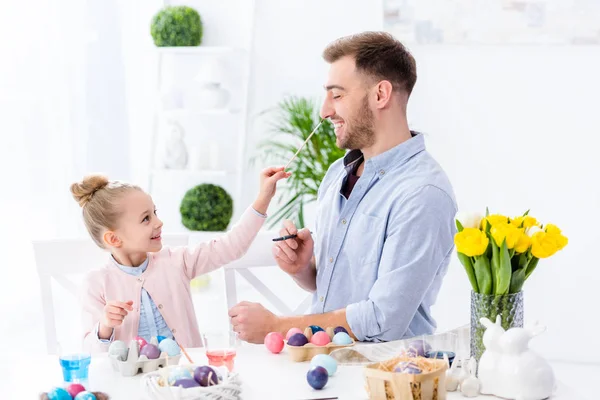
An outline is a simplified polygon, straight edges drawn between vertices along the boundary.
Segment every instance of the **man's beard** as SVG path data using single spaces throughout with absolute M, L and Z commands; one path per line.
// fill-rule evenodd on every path
M 361 106 L 356 117 L 345 121 L 345 126 L 346 130 L 344 139 L 340 143 L 339 147 L 343 149 L 350 149 L 348 150 L 367 148 L 373 145 L 375 141 L 375 135 L 373 126 L 374 122 L 374 117 L 372 112 L 369 107 L 367 95 L 365 95 Z

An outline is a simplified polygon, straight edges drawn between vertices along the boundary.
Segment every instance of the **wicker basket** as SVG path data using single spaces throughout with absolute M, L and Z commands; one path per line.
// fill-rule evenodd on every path
M 414 358 L 412 357 L 402 356 L 384 362 L 371 364 L 365 366 L 366 389 L 369 395 L 369 400 L 446 400 L 446 388 L 445 381 L 448 364 L 447 359 L 430 359 L 419 357 Z M 421 366 L 425 366 L 424 372 L 420 374 L 414 374 L 394 372 L 394 368 L 398 363 L 404 361 L 410 361 L 418 363 Z
M 165 382 L 172 368 L 182 367 L 180 366 L 171 366 L 145 375 L 141 380 L 142 389 L 145 395 L 144 398 L 151 400 L 237 400 L 241 399 L 241 381 L 237 372 L 229 373 L 225 367 L 211 368 L 215 369 L 220 377 L 218 385 L 203 387 L 184 388 L 165 385 Z M 190 364 L 188 367 L 192 370 L 198 366 Z

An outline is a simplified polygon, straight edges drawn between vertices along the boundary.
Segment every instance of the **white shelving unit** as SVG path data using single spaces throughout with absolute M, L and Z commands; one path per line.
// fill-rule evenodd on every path
M 153 197 L 162 218 L 169 227 L 169 231 L 185 231 L 180 218 L 179 205 L 186 191 L 199 184 L 210 183 L 222 186 L 234 199 L 234 213 L 232 223 L 247 206 L 241 203 L 246 140 L 248 91 L 250 72 L 250 53 L 252 40 L 248 48 L 220 46 L 170 47 L 155 48 L 158 54 L 156 91 L 157 99 L 153 121 L 151 165 L 148 184 L 148 190 Z M 221 75 L 226 77 L 220 84 L 229 91 L 229 102 L 226 107 L 218 109 L 191 108 L 187 105 L 186 97 L 196 89 L 197 84 L 194 79 L 201 70 L 202 63 L 218 61 L 224 68 Z M 164 169 L 161 157 L 168 121 L 173 121 L 182 127 L 185 133 L 184 138 L 188 152 L 188 164 L 186 169 Z M 189 169 L 195 164 L 205 164 L 202 169 Z M 165 107 L 165 97 L 173 99 L 169 107 Z M 219 149 L 216 163 L 214 149 Z M 194 157 L 205 163 L 194 162 Z M 198 150 L 195 154 L 192 149 Z

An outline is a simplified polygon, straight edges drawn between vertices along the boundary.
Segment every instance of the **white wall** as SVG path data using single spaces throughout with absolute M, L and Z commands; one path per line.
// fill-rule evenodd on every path
M 525 286 L 525 319 L 537 319 L 548 325 L 548 331 L 532 343 L 548 357 L 562 359 L 577 359 L 597 362 L 600 351 L 598 308 L 600 304 L 597 293 L 600 276 L 596 258 L 596 228 L 599 224 L 600 190 L 597 185 L 600 162 L 595 145 L 600 125 L 597 97 L 599 91 L 600 52 L 597 47 L 541 46 L 414 46 L 412 50 L 417 60 L 419 78 L 408 110 L 411 127 L 426 132 L 428 147 L 448 173 L 455 189 L 460 209 L 484 211 L 489 205 L 490 211 L 515 215 L 531 208 L 531 214 L 544 222 L 558 224 L 569 239 L 569 245 L 551 259 L 543 260 Z M 454 259 L 440 295 L 436 315 L 441 327 L 453 326 L 459 321 L 467 323 L 469 316 L 469 287 L 461 265 Z

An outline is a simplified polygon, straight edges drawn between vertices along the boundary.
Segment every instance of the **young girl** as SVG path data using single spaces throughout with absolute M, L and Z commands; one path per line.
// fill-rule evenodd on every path
M 197 276 L 210 272 L 243 256 L 264 223 L 268 206 L 276 191 L 276 182 L 291 175 L 282 168 L 267 168 L 260 174 L 260 192 L 256 200 L 231 230 L 217 240 L 191 247 L 163 248 L 161 241 L 162 222 L 158 217 L 152 198 L 137 186 L 116 181 L 109 181 L 101 175 L 87 176 L 82 182 L 71 184 L 72 195 L 82 208 L 84 222 L 94 242 L 111 253 L 107 263 L 103 268 L 90 272 L 84 282 L 81 293 L 85 333 L 84 346 L 92 352 L 107 351 L 112 340 L 121 340 L 127 343 L 138 335 L 149 341 L 152 336 L 172 337 L 183 347 L 201 347 L 201 342 L 190 291 L 190 281 Z

